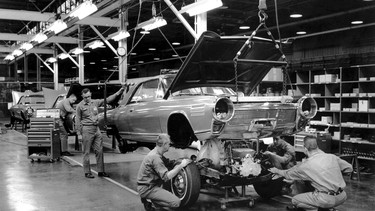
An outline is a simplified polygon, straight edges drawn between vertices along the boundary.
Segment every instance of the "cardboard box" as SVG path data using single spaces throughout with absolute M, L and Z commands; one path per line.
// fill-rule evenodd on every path
M 320 83 L 325 83 L 326 82 L 326 78 L 325 75 L 319 75 L 320 78 L 319 79 Z
M 367 112 L 369 108 L 369 101 L 367 100 L 359 100 L 358 103 L 359 101 L 358 106 L 358 111 L 363 111 Z
M 333 120 L 334 119 L 330 116 L 322 116 L 321 118 L 321 122 L 324 123 L 328 124 L 332 124 Z
M 342 95 L 339 93 L 335 93 L 335 97 L 340 97 Z
M 359 78 L 359 81 L 367 81 L 369 79 L 366 77 L 363 77 Z
M 368 96 L 371 97 L 375 96 L 375 93 L 367 93 Z
M 358 93 L 349 93 L 351 94 L 349 95 L 354 97 L 358 95 Z
M 331 83 L 336 82 L 337 75 L 333 74 L 326 74 L 325 77 L 325 82 L 327 83 Z
M 340 103 L 330 103 L 330 110 L 333 111 L 340 111 L 341 110 L 341 106 Z
M 342 96 L 345 97 L 349 97 L 350 95 L 350 93 L 342 93 Z
M 366 97 L 367 95 L 367 93 L 359 93 L 359 97 Z
M 314 83 L 320 83 L 320 76 L 318 75 L 314 75 Z
M 357 110 L 358 106 L 358 103 L 352 103 L 351 109 L 352 108 L 356 108 Z
M 335 131 L 333 137 L 332 138 L 336 140 L 340 140 L 340 132 Z
M 353 88 L 353 93 L 359 93 L 359 88 Z

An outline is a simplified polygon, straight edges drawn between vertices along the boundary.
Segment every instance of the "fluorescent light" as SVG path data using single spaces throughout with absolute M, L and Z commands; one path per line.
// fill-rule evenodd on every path
M 151 51 L 155 51 L 157 49 L 155 48 L 150 48 L 147 50 Z
M 299 31 L 297 32 L 296 33 L 296 34 L 301 35 L 307 34 L 306 33 L 306 31 Z
M 180 13 L 185 13 L 185 12 L 189 14 L 189 16 L 192 16 L 200 14 L 217 8 L 222 6 L 223 4 L 221 0 L 201 0 L 196 2 L 185 6 L 181 8 Z
M 141 28 L 146 31 L 149 31 L 153 29 L 158 28 L 162 26 L 167 25 L 167 24 L 166 20 L 162 17 L 158 16 L 159 17 L 154 17 L 147 21 L 141 23 L 137 25 L 136 29 L 140 29 Z
M 300 18 L 304 15 L 297 13 L 293 13 L 289 15 L 291 16 L 289 17 L 294 18 Z
M 91 42 L 87 44 L 86 44 L 85 48 L 90 47 L 88 48 L 95 49 L 101 47 L 105 46 L 103 45 L 105 44 L 101 41 L 99 40 L 95 40 Z
M 13 51 L 12 54 L 12 55 L 16 57 L 17 56 L 19 56 L 23 54 L 23 52 L 19 49 L 17 49 Z
M 50 25 L 47 29 L 48 31 L 52 31 L 56 34 L 57 34 L 66 29 L 67 28 L 67 24 L 63 21 L 59 19 L 60 20 L 57 20 Z
M 51 58 L 47 58 L 46 61 L 47 62 L 49 63 L 53 63 L 57 62 L 57 59 L 53 57 L 49 57 Z
M 80 20 L 90 15 L 98 10 L 97 6 L 94 4 L 93 4 L 91 0 L 89 0 L 84 2 L 71 11 L 68 15 L 70 17 L 76 17 L 80 19 Z
M 31 49 L 32 47 L 33 49 L 33 45 L 30 43 L 24 42 L 26 43 L 22 43 L 20 47 L 20 49 L 27 51 Z
M 355 25 L 362 24 L 363 24 L 363 21 L 352 21 L 351 24 Z
M 79 47 L 75 48 L 69 51 L 69 54 L 72 54 L 70 53 L 77 55 L 77 54 L 81 54 L 85 51 L 81 48 L 77 48 Z
M 172 45 L 180 45 L 180 43 L 178 42 L 173 42 Z
M 109 35 L 108 38 L 117 41 L 124 39 L 130 36 L 129 32 L 125 31 L 126 30 L 123 30 L 119 31 Z
M 6 60 L 13 60 L 15 57 L 13 55 L 9 54 L 3 59 Z
M 250 26 L 240 26 L 239 29 L 244 30 L 250 29 Z
M 137 53 L 133 52 L 131 53 L 129 54 L 131 55 L 137 55 Z
M 150 32 L 148 31 L 142 31 L 139 33 L 144 34 L 150 34 Z
M 155 62 L 156 61 L 160 60 L 160 58 L 154 58 Z
M 31 42 L 34 41 L 38 43 L 41 43 L 47 39 L 48 39 L 47 35 L 45 35 L 45 34 L 41 32 L 37 34 L 31 39 Z
M 69 56 L 70 55 L 66 53 L 62 53 L 57 55 L 58 58 L 63 60 L 64 59 L 68 58 Z

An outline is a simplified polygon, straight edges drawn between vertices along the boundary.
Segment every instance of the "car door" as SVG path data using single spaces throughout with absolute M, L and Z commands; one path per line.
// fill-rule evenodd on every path
M 144 139 L 145 136 L 154 136 L 161 132 L 160 125 L 159 117 L 160 113 L 160 105 L 161 101 L 165 101 L 161 97 L 163 96 L 158 88 L 159 83 L 159 79 L 152 79 L 154 80 L 147 81 L 140 84 L 132 97 L 127 105 L 125 110 L 126 116 L 127 121 L 129 125 L 129 131 L 134 139 L 137 139 L 137 137 L 143 137 L 142 141 L 148 141 Z

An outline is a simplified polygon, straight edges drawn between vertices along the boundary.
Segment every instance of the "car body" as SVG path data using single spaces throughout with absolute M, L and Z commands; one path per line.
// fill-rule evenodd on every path
M 195 202 L 199 194 L 199 189 L 203 187 L 202 180 L 206 184 L 221 186 L 229 186 L 244 185 L 257 181 L 259 182 L 269 177 L 253 177 L 249 175 L 243 176 L 242 172 L 238 170 L 242 161 L 248 154 L 255 157 L 255 151 L 248 146 L 262 138 L 292 134 L 302 130 L 307 123 L 316 113 L 316 101 L 309 97 L 303 97 L 297 100 L 289 96 L 271 97 L 241 97 L 234 92 L 239 83 L 247 82 L 253 91 L 271 68 L 282 63 L 277 61 L 281 55 L 274 42 L 260 38 L 253 38 L 250 43 L 252 48 L 242 50 L 247 41 L 247 37 L 223 37 L 211 32 L 206 32 L 200 38 L 187 57 L 177 74 L 168 74 L 151 77 L 140 78 L 132 82 L 128 92 L 124 93 L 119 106 L 101 115 L 98 120 L 103 130 L 104 126 L 121 141 L 125 141 L 122 145 L 126 149 L 127 143 L 133 142 L 138 143 L 155 144 L 159 134 L 166 133 L 170 135 L 172 146 L 178 149 L 186 150 L 191 147 L 193 143 L 199 142 L 203 145 L 191 155 L 198 160 L 171 180 L 171 191 L 181 198 L 183 207 Z
M 29 91 L 21 92 L 17 92 L 13 91 L 12 93 L 14 97 L 12 98 L 17 99 L 18 99 L 16 104 L 11 107 L 10 106 L 9 113 L 10 111 L 11 125 L 12 125 L 17 121 L 22 122 L 24 126 L 25 125 L 29 123 L 30 119 L 34 114 L 36 109 L 43 108 L 45 107 L 45 101 L 44 96 L 42 92 L 33 92 Z

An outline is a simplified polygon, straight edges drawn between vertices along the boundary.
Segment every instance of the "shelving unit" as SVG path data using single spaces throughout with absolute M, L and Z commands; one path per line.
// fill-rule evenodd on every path
M 53 163 L 55 160 L 59 160 L 61 152 L 60 146 L 59 129 L 57 119 L 53 118 L 30 118 L 30 128 L 27 132 L 28 157 L 32 162 L 35 160 L 39 161 L 42 160 L 48 160 Z
M 318 111 L 316 116 L 310 123 L 310 129 L 318 131 L 325 131 L 331 134 L 333 140 L 339 141 L 339 154 L 357 154 L 358 158 L 375 161 L 375 64 L 371 65 L 361 65 L 346 67 L 319 69 L 301 69 L 296 71 L 291 84 L 294 90 L 294 95 L 298 96 L 309 95 L 316 100 L 318 107 Z

